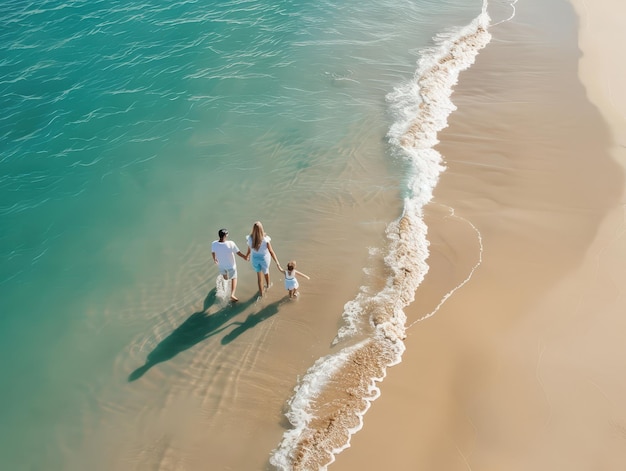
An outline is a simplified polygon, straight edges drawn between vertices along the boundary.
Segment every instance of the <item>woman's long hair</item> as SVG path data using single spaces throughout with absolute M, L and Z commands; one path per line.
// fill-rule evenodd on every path
M 256 221 L 253 225 L 251 235 L 251 244 L 253 249 L 257 251 L 259 250 L 262 242 L 265 236 L 265 233 L 262 225 L 260 221 Z

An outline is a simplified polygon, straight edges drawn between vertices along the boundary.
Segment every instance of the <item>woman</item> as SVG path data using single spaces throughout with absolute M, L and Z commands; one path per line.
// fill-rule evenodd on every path
M 259 294 L 262 298 L 266 289 L 270 287 L 270 277 L 269 270 L 272 258 L 279 267 L 280 264 L 270 244 L 271 238 L 265 233 L 261 222 L 257 221 L 253 225 L 251 234 L 246 237 L 248 248 L 246 258 L 250 257 L 252 265 L 257 274 L 258 282 Z M 265 287 L 263 284 L 263 276 L 265 279 Z

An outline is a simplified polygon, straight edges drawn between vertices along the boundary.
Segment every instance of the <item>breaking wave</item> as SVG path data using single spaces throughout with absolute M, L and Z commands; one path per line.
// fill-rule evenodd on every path
M 343 315 L 344 324 L 334 341 L 337 352 L 318 359 L 300 381 L 288 403 L 287 418 L 292 425 L 270 457 L 270 463 L 282 470 L 301 470 L 324 469 L 335 460 L 335 456 L 350 445 L 350 437 L 362 427 L 363 417 L 372 403 L 381 394 L 377 384 L 385 378 L 387 368 L 400 362 L 405 349 L 406 319 L 403 309 L 414 301 L 415 292 L 428 271 L 427 259 L 428 253 L 427 228 L 423 220 L 423 208 L 431 200 L 433 191 L 444 168 L 441 155 L 435 150 L 438 132 L 446 127 L 448 117 L 456 108 L 450 98 L 460 72 L 471 66 L 480 50 L 489 43 L 491 36 L 488 30 L 490 20 L 485 1 L 481 14 L 467 26 L 436 36 L 434 47 L 422 51 L 414 78 L 396 89 L 386 97 L 395 120 L 388 133 L 388 138 L 395 154 L 406 160 L 409 169 L 406 184 L 403 212 L 400 218 L 389 224 L 386 231 L 388 240 L 384 258 L 387 280 L 384 288 L 374 293 L 364 287 L 355 298 L 346 304 Z

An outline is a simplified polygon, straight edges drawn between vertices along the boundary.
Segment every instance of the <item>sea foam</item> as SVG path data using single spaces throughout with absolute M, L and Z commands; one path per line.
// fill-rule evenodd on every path
M 350 445 L 350 437 L 362 427 L 364 415 L 372 403 L 381 394 L 377 384 L 384 379 L 388 367 L 399 363 L 405 349 L 406 319 L 403 309 L 413 302 L 416 290 L 428 271 L 427 259 L 428 253 L 427 228 L 423 220 L 423 208 L 432 199 L 432 193 L 443 170 L 442 156 L 433 148 L 438 142 L 437 133 L 446 127 L 448 117 L 456 108 L 450 98 L 460 72 L 472 66 L 479 51 L 489 43 L 491 36 L 487 30 L 490 22 L 485 1 L 480 15 L 467 26 L 438 35 L 435 39 L 435 46 L 423 51 L 414 78 L 396 89 L 386 97 L 395 120 L 388 133 L 388 138 L 395 154 L 406 160 L 410 170 L 407 178 L 403 214 L 387 226 L 388 246 L 382 251 L 388 275 L 384 288 L 373 294 L 363 287 L 356 297 L 345 305 L 343 314 L 344 324 L 333 343 L 339 351 L 318 359 L 296 386 L 286 414 L 293 427 L 285 432 L 281 442 L 271 455 L 270 462 L 281 470 L 326 469 L 338 453 Z

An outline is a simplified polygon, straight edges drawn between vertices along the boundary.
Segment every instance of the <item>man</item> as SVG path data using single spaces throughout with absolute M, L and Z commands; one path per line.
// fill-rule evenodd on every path
M 228 234 L 228 229 L 221 229 L 217 232 L 220 239 L 212 242 L 212 255 L 214 262 L 218 265 L 220 273 L 225 280 L 231 280 L 231 293 L 230 300 L 237 303 L 238 299 L 235 295 L 237 283 L 237 272 L 235 254 L 246 260 L 246 255 L 242 253 L 234 242 L 227 240 Z

